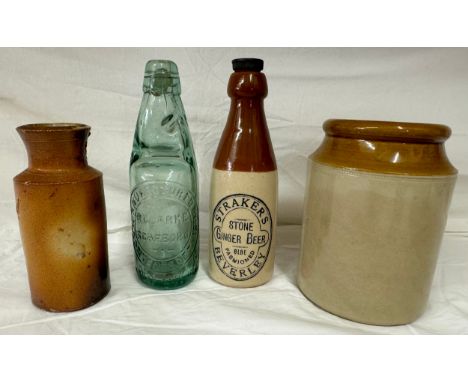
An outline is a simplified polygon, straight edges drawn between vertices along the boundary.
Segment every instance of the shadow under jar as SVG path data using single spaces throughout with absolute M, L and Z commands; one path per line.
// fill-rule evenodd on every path
M 110 291 L 107 245 L 107 229 L 102 177 L 102 173 L 87 165 L 86 152 L 86 144 L 91 128 L 81 124 L 33 124 L 18 127 L 17 130 L 25 144 L 28 154 L 29 165 L 27 169 L 14 178 L 17 212 L 27 268 L 32 301 L 38 307 L 46 310 L 60 312 L 72 311 L 85 308 L 101 300 Z
M 378 325 L 397 325 L 410 323 L 422 314 L 427 303 L 457 172 L 446 156 L 444 144 L 451 132 L 447 126 L 432 124 L 351 120 L 328 120 L 323 127 L 326 135 L 321 145 L 309 158 L 308 177 L 306 189 L 301 251 L 297 283 L 304 295 L 321 308 L 338 316 L 362 323 Z

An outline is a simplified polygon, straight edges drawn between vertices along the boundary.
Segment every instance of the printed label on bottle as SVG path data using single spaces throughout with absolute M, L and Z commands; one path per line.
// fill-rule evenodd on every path
M 219 201 L 213 211 L 212 228 L 212 244 L 214 259 L 221 272 L 228 277 L 234 280 L 241 281 L 250 279 L 260 272 L 267 260 L 270 250 L 272 234 L 272 218 L 268 206 L 260 199 L 254 196 L 245 194 L 234 194 L 225 197 Z
M 142 265 L 150 266 L 167 266 L 182 265 L 190 259 L 197 241 L 195 236 L 198 230 L 198 223 L 196 217 L 197 204 L 193 193 L 189 190 L 176 183 L 168 182 L 146 182 L 139 185 L 132 191 L 131 198 L 132 233 L 135 252 Z

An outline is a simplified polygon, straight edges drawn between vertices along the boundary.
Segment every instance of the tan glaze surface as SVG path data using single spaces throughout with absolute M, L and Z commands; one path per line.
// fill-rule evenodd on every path
M 323 125 L 326 136 L 320 147 L 309 158 L 309 168 L 303 220 L 302 244 L 298 278 L 299 287 L 306 296 L 323 309 L 342 317 L 359 322 L 378 325 L 396 325 L 410 323 L 423 313 L 428 297 L 456 177 L 457 170 L 451 165 L 445 153 L 444 142 L 450 135 L 450 129 L 442 125 L 371 121 L 329 120 Z
M 415 123 L 391 121 L 359 120 L 332 119 L 326 121 L 323 127 L 327 135 L 345 137 L 357 139 L 373 139 L 402 142 L 406 143 L 410 142 L 443 143 L 450 137 L 451 131 L 449 127 L 441 124 L 419 123 Z
M 342 120 L 329 120 L 324 123 L 324 129 L 326 136 L 320 147 L 312 154 L 312 158 L 317 162 L 337 167 L 344 167 L 357 170 L 392 174 L 426 176 L 424 175 L 452 175 L 458 173 L 447 158 L 443 142 L 450 136 L 450 129 L 443 125 L 395 122 Z
M 231 106 L 226 125 L 219 143 L 214 161 L 211 182 L 210 212 L 211 236 L 209 241 L 210 259 L 210 276 L 216 281 L 224 285 L 234 287 L 255 287 L 265 283 L 271 279 L 274 267 L 276 228 L 277 193 L 278 183 L 275 158 L 270 138 L 262 102 L 268 92 L 266 78 L 262 72 L 238 71 L 231 74 L 228 86 L 228 94 L 231 98 Z M 256 238 L 259 242 L 252 245 L 247 242 L 248 238 Z M 235 224 L 246 224 L 239 230 Z M 218 240 L 221 234 L 227 240 Z
M 86 156 L 86 142 L 90 128 L 84 125 L 70 124 L 24 125 L 17 129 L 28 150 L 29 168 L 14 178 L 17 211 L 27 267 L 32 300 L 35 305 L 46 310 L 63 312 L 81 309 L 91 305 L 103 298 L 110 290 L 107 248 L 107 232 L 104 195 L 101 173 L 87 165 Z

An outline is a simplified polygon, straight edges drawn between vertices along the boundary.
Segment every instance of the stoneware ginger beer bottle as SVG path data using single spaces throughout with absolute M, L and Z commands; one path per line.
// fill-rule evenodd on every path
M 228 85 L 228 94 L 231 99 L 230 112 L 215 156 L 211 181 L 210 215 L 211 227 L 209 244 L 210 248 L 210 275 L 216 282 L 233 287 L 252 287 L 262 285 L 271 279 L 274 266 L 278 177 L 275 158 L 264 113 L 263 100 L 268 94 L 266 76 L 261 72 L 263 68 L 263 60 L 246 58 L 232 60 L 234 71 L 231 75 Z

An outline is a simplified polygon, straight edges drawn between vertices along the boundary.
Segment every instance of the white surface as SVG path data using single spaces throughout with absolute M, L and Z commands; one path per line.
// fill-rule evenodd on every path
M 468 49 L 0 49 L 0 174 L 1 178 L 0 213 L 0 333 L 337 333 L 468 333 L 468 123 Z M 446 144 L 449 158 L 460 171 L 427 310 L 414 324 L 397 327 L 377 327 L 353 323 L 324 312 L 305 299 L 295 285 L 307 156 L 317 147 L 323 136 L 321 125 L 328 118 L 377 119 L 444 123 L 452 127 L 453 135 Z M 12 178 L 27 166 L 25 149 L 14 128 L 30 122 L 83 122 L 93 127 L 88 146 L 89 163 L 104 172 L 109 234 L 109 253 L 112 289 L 109 295 L 95 306 L 78 312 L 63 314 L 45 313 L 31 305 L 25 267 L 15 212 Z M 195 281 L 183 289 L 167 292 L 155 291 L 142 286 L 134 274 L 129 211 L 128 164 L 135 123 L 140 102 L 144 63 L 151 58 L 168 58 L 178 63 L 182 84 L 182 96 L 195 146 L 199 168 L 201 221 L 201 266 Z M 272 281 L 261 287 L 243 290 L 226 288 L 212 281 L 207 274 L 207 211 L 211 163 L 229 108 L 226 86 L 231 69 L 230 59 L 243 56 L 262 57 L 265 61 L 265 70 L 269 83 L 269 94 L 265 107 L 279 169 L 280 194 L 279 207 L 279 230 L 276 267 Z

